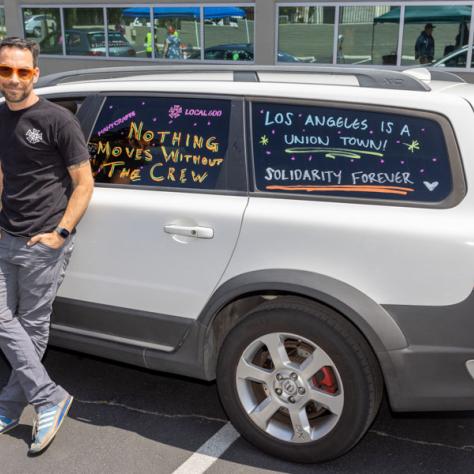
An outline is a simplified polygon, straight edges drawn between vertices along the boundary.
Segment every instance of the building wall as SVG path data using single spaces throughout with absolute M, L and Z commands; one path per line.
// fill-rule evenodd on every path
M 222 0 L 208 0 L 201 2 L 194 2 L 179 0 L 167 0 L 165 5 L 188 6 L 211 5 L 225 6 L 254 5 L 254 63 L 261 65 L 275 64 L 276 51 L 283 51 L 299 57 L 309 62 L 316 67 L 320 64 L 337 63 L 347 66 L 351 64 L 366 65 L 363 60 L 365 52 L 362 42 L 369 39 L 373 28 L 371 24 L 371 12 L 376 11 L 377 15 L 385 13 L 389 6 L 403 5 L 434 5 L 434 1 L 416 2 L 396 2 L 378 1 L 376 9 L 372 8 L 373 3 L 350 0 L 343 2 L 328 1 L 324 2 L 304 2 L 296 0 L 281 1 L 277 0 L 257 0 L 240 3 L 236 1 Z M 162 2 L 119 0 L 111 0 L 104 4 L 94 0 L 83 0 L 79 3 L 68 0 L 4 0 L 0 0 L 0 6 L 4 7 L 8 35 L 21 37 L 24 33 L 21 9 L 25 7 L 67 7 L 71 8 L 81 6 L 108 7 L 135 6 L 163 6 Z M 137 59 L 129 60 L 125 58 L 77 57 L 42 55 L 41 66 L 43 74 L 67 70 L 107 66 L 137 66 L 157 63 L 164 64 L 162 59 Z M 398 39 L 398 25 L 393 24 L 376 30 L 387 31 L 390 38 L 386 47 L 387 51 L 397 55 L 399 66 L 408 66 L 416 61 L 408 59 L 420 30 L 420 25 L 405 25 L 405 47 L 396 51 Z M 278 38 L 278 7 L 301 7 L 301 23 L 281 24 L 281 31 L 285 37 Z M 444 25 L 436 30 L 437 47 L 440 52 L 455 34 L 458 26 L 454 23 L 450 25 Z M 445 1 L 436 4 L 441 5 L 466 4 L 474 7 L 474 1 Z M 372 47 L 371 64 L 382 65 L 382 53 L 374 62 L 374 52 Z M 307 6 L 321 6 L 310 17 Z M 384 39 L 383 35 L 375 38 L 375 43 L 380 47 Z M 347 7 L 360 5 L 357 11 L 342 8 L 342 4 Z M 334 26 L 334 19 L 340 13 L 338 29 Z M 343 50 L 349 50 L 349 54 L 342 55 Z M 469 73 L 470 67 L 462 69 Z M 462 72 L 458 67 L 455 72 Z M 226 35 L 227 40 L 233 36 Z M 350 41 L 354 42 L 349 49 Z M 351 26 L 359 25 L 358 29 Z M 205 61 L 208 65 L 213 62 Z M 470 51 L 467 59 L 470 60 Z M 390 42 L 396 46 L 390 46 Z
M 274 64 L 275 46 L 274 42 L 275 34 L 275 27 L 274 20 L 276 13 L 275 0 L 258 0 L 254 2 L 248 2 L 244 4 L 255 4 L 255 24 L 259 26 L 254 30 L 255 60 L 258 64 Z M 130 0 L 115 0 L 102 4 L 96 0 L 84 0 L 80 2 L 49 0 L 45 1 L 33 0 L 26 1 L 18 0 L 8 0 L 5 9 L 8 35 L 23 36 L 23 29 L 20 11 L 22 7 L 47 6 L 51 7 L 55 6 L 74 7 L 79 5 L 108 6 L 114 7 L 131 6 L 138 3 Z M 67 70 L 93 67 L 135 65 L 151 65 L 149 60 L 142 61 L 138 60 L 130 61 L 122 59 L 74 58 L 62 57 L 42 56 L 41 65 L 43 73 L 50 73 Z M 189 2 L 177 0 L 167 0 L 166 5 L 186 6 L 203 4 L 207 6 L 218 5 L 238 6 L 239 2 L 224 0 L 207 0 L 203 2 Z M 156 2 L 145 2 L 139 2 L 140 6 L 152 5 L 157 6 Z M 159 2 L 161 7 L 163 2 Z

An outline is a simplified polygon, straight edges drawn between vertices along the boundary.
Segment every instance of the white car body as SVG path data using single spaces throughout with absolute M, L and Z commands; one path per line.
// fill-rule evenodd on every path
M 474 86 L 455 79 L 431 80 L 429 73 L 420 69 L 388 78 L 381 87 L 358 87 L 358 79 L 346 73 L 288 72 L 262 71 L 259 82 L 233 81 L 229 72 L 187 75 L 177 72 L 112 79 L 85 80 L 42 87 L 37 92 L 55 101 L 67 97 L 88 97 L 83 106 L 113 95 L 222 98 L 242 103 L 242 137 L 238 152 L 243 160 L 253 161 L 249 135 L 253 126 L 245 109 L 253 102 L 312 104 L 427 117 L 440 122 L 451 162 L 453 188 L 451 197 L 444 203 L 388 202 L 369 198 L 358 200 L 263 194 L 252 188 L 252 178 L 242 192 L 186 192 L 168 188 L 98 185 L 88 212 L 78 227 L 77 246 L 59 296 L 52 327 L 55 344 L 158 369 L 209 379 L 215 378 L 217 359 L 225 358 L 225 336 L 238 334 L 240 324 L 250 324 L 250 315 L 270 300 L 274 306 L 290 297 L 325 306 L 350 323 L 366 342 L 381 371 L 393 410 L 474 409 L 474 345 L 472 341 L 474 293 L 474 198 L 471 189 L 474 178 L 474 161 L 469 157 L 474 147 Z M 271 382 L 254 371 L 249 379 L 262 377 L 279 404 L 286 410 L 286 400 L 279 399 L 281 374 Z M 237 390 L 245 408 L 252 397 L 240 381 L 248 377 L 237 375 Z M 268 451 L 295 460 L 324 458 L 286 454 L 255 441 Z M 257 423 L 260 429 L 288 441 L 276 428 Z M 302 374 L 301 385 L 293 385 L 287 372 L 288 390 L 308 390 Z M 399 86 L 407 76 L 417 78 L 418 88 Z M 334 373 L 343 390 L 344 378 L 334 361 Z M 339 356 L 328 351 L 328 366 Z M 90 132 L 96 121 L 88 119 L 85 129 Z M 438 181 L 424 184 L 430 190 L 438 186 Z M 309 435 L 315 443 L 319 440 L 314 431 Z M 254 408 L 245 409 L 252 420 Z M 289 318 L 288 334 L 294 334 Z M 340 416 L 335 403 L 333 415 Z
M 73 257 L 71 269 L 60 294 L 65 297 L 112 305 L 118 295 L 120 306 L 197 319 L 214 287 L 244 272 L 268 268 L 289 268 L 322 273 L 357 288 L 379 304 L 433 305 L 440 306 L 455 304 L 465 299 L 473 289 L 474 273 L 474 223 L 466 219 L 474 210 L 474 204 L 468 193 L 458 206 L 437 213 L 415 208 L 323 202 L 308 202 L 262 199 L 201 196 L 195 206 L 196 196 L 188 197 L 171 192 L 157 193 L 152 191 L 122 190 L 117 203 L 117 193 L 110 189 L 96 189 L 92 206 L 81 225 L 81 245 Z M 124 236 L 120 248 L 130 253 L 133 233 L 162 208 L 168 209 L 166 213 L 149 231 L 150 237 L 140 236 L 141 243 L 158 247 L 182 252 L 204 243 L 198 241 L 182 244 L 174 241 L 162 233 L 161 224 L 176 221 L 209 225 L 209 219 L 199 214 L 212 203 L 214 221 L 223 220 L 223 228 L 232 232 L 222 237 L 228 245 L 215 249 L 215 241 L 205 242 L 217 255 L 224 251 L 227 256 L 219 270 L 202 266 L 204 261 L 197 258 L 193 268 L 196 275 L 209 271 L 212 283 L 206 292 L 181 304 L 185 291 L 187 299 L 196 291 L 181 281 L 183 271 L 177 269 L 177 275 L 160 282 L 154 265 L 143 266 L 144 260 L 127 269 L 128 278 L 124 282 L 113 261 L 97 261 L 97 268 L 90 268 L 86 256 L 96 252 L 97 221 L 102 222 L 109 240 L 113 235 Z M 427 94 L 414 92 L 363 90 L 355 96 L 353 87 L 298 85 L 297 89 L 290 90 L 287 84 L 245 84 L 188 81 L 179 83 L 159 81 L 159 93 L 173 93 L 216 94 L 261 97 L 301 98 L 346 103 L 384 105 L 432 112 L 446 116 L 456 131 L 461 154 L 466 157 L 474 146 L 474 136 L 469 132 L 474 96 L 470 85 L 441 83 L 442 89 Z M 136 91 L 136 83 L 115 81 L 80 85 L 81 91 Z M 146 282 L 137 297 L 121 294 L 122 285 L 141 281 Z M 77 84 L 41 90 L 42 94 L 76 92 Z M 140 81 L 140 92 L 157 92 L 156 82 Z M 226 267 L 237 238 L 242 217 L 246 208 L 245 217 L 232 261 Z M 104 220 L 117 206 L 121 209 L 120 220 Z M 474 173 L 474 163 L 464 160 L 465 174 Z M 147 288 L 160 294 L 157 300 L 146 298 Z M 224 216 L 230 212 L 235 218 L 231 229 Z M 282 251 L 279 242 L 284 244 L 295 239 L 295 245 Z M 337 241 L 348 229 L 353 237 L 349 240 Z M 143 214 L 142 223 L 133 218 L 139 208 Z M 133 228 L 123 229 L 121 221 L 134 222 Z M 419 262 L 407 275 L 406 266 Z M 304 217 L 310 212 L 314 214 L 311 222 Z M 327 249 L 331 247 L 338 248 L 337 255 Z M 179 310 L 168 311 L 177 303 Z M 112 285 L 104 272 L 110 272 Z M 86 283 L 91 276 L 95 285 Z M 359 271 L 363 267 L 367 269 L 367 274 Z M 390 272 L 379 271 L 390 267 Z

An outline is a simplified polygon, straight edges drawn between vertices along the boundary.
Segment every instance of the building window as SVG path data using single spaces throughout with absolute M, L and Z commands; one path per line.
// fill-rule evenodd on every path
M 200 7 L 158 7 L 153 9 L 155 58 L 156 57 L 171 60 L 201 59 L 200 31 Z
M 5 12 L 3 7 L 0 7 L 0 40 L 4 39 L 6 36 L 6 29 L 5 16 Z
M 65 8 L 64 11 L 66 55 L 95 56 L 106 56 L 106 47 L 104 25 L 103 8 Z
M 204 7 L 204 40 L 205 44 L 204 59 L 211 60 L 254 61 L 254 7 L 239 7 Z
M 139 57 L 144 58 L 152 55 L 147 55 L 147 41 L 151 38 L 150 9 L 145 7 L 140 8 L 107 8 L 108 35 L 108 50 L 109 56 L 128 57 Z
M 421 64 L 437 66 L 466 68 L 467 46 L 469 39 L 469 27 L 471 19 L 471 6 L 459 4 L 443 5 L 436 4 L 429 6 L 405 6 L 402 65 L 408 65 Z
M 25 37 L 31 39 L 39 44 L 41 53 L 46 54 L 62 54 L 63 52 L 61 29 L 60 8 L 26 8 L 22 10 Z
M 335 7 L 321 7 L 300 6 L 298 7 L 279 7 L 278 12 L 279 21 L 278 28 L 278 45 L 277 62 L 293 62 L 298 61 L 324 63 L 333 63 L 333 49 L 335 14 Z
M 399 33 L 399 18 L 395 18 L 394 21 L 387 22 L 383 21 L 384 16 L 394 8 L 388 5 L 378 5 L 374 6 L 344 6 L 339 9 L 339 25 L 337 45 L 337 63 L 342 64 L 375 65 L 395 65 L 397 61 L 397 48 Z

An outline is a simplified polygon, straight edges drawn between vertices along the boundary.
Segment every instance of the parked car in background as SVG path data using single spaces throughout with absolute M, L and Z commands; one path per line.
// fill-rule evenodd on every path
M 448 54 L 442 58 L 434 62 L 431 66 L 436 67 L 448 67 L 465 68 L 467 59 L 468 45 L 463 47 L 455 50 Z M 469 67 L 474 67 L 474 53 L 471 59 L 471 66 Z
M 70 29 L 65 31 L 66 50 L 68 55 L 106 56 L 105 36 L 103 30 L 96 30 L 92 31 L 88 30 Z M 108 31 L 108 38 L 109 56 L 128 56 L 132 57 L 136 56 L 136 51 L 122 33 L 113 31 Z
M 26 36 L 33 36 L 38 38 L 45 35 L 49 31 L 56 31 L 57 27 L 56 19 L 48 15 L 42 14 L 40 15 L 34 15 L 25 21 L 25 30 Z
M 229 44 L 223 44 L 209 47 L 204 50 L 204 59 L 210 60 L 248 61 L 254 61 L 254 47 L 253 43 L 231 43 Z M 288 53 L 278 51 L 278 62 L 305 62 L 300 59 Z M 186 53 L 186 49 L 185 52 L 187 59 L 200 59 L 200 51 L 194 51 Z
M 235 43 L 231 44 L 223 44 L 209 47 L 204 50 L 204 59 L 213 60 L 226 60 L 249 61 L 253 61 L 254 57 L 254 51 L 252 43 Z

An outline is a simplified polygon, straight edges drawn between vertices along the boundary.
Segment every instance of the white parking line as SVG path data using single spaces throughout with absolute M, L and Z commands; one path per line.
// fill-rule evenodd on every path
M 233 427 L 230 422 L 228 422 L 179 467 L 172 474 L 202 474 L 238 439 L 240 435 Z

